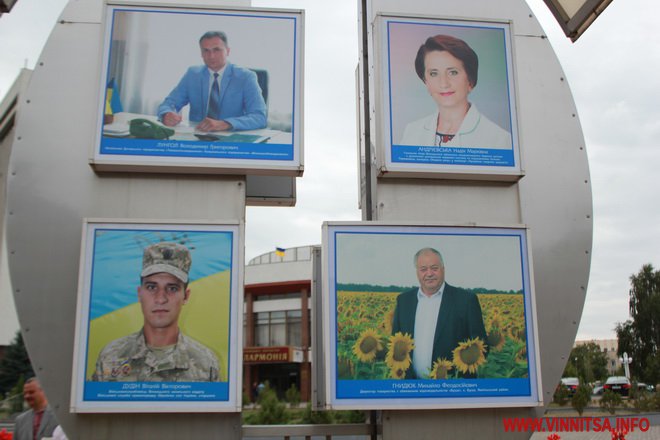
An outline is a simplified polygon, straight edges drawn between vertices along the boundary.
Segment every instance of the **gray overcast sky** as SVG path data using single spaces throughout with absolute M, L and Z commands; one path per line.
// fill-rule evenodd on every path
M 614 1 L 575 45 L 566 38 L 541 0 L 527 0 L 544 28 L 564 69 L 575 99 L 586 141 L 590 164 L 594 209 L 594 242 L 590 279 L 585 307 L 577 339 L 614 337 L 614 324 L 628 318 L 629 277 L 648 262 L 660 268 L 660 207 L 658 203 L 660 156 L 660 74 L 660 26 L 656 25 L 660 12 L 660 2 L 644 0 Z M 358 59 L 356 0 L 254 0 L 254 6 L 305 9 L 305 176 L 298 180 L 298 202 L 295 208 L 247 208 L 246 255 L 248 259 L 273 250 L 277 246 L 287 248 L 321 242 L 321 223 L 326 220 L 359 220 L 355 113 L 355 70 Z M 19 0 L 12 12 L 0 18 L 0 95 L 4 95 L 22 66 L 33 68 L 42 48 L 66 0 Z

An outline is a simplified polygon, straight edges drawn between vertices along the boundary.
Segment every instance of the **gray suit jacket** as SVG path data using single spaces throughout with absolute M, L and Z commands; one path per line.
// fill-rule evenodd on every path
M 17 416 L 15 421 L 14 440 L 33 440 L 32 434 L 32 430 L 34 415 L 34 411 L 31 409 Z M 40 426 L 37 435 L 37 439 L 39 439 L 52 436 L 53 432 L 58 425 L 58 422 L 49 405 L 44 411 Z

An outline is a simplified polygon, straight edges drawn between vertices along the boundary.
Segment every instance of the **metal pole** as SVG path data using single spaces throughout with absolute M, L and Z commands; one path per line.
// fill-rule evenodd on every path
M 368 14 L 367 7 L 368 0 L 360 0 L 361 2 L 362 64 L 363 100 L 364 124 L 365 172 L 365 198 L 366 220 L 373 220 L 372 201 L 372 173 L 371 164 L 372 160 L 370 126 L 370 104 L 369 81 L 369 67 L 368 44 Z

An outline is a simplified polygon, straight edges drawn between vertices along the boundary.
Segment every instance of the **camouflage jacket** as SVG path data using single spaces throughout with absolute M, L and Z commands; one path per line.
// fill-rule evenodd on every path
M 92 377 L 92 381 L 143 382 L 208 382 L 219 381 L 219 365 L 218 360 L 214 353 L 208 348 L 179 331 L 178 340 L 173 350 L 164 357 L 160 358 L 147 346 L 142 330 L 111 342 L 103 348 L 96 362 L 96 369 Z

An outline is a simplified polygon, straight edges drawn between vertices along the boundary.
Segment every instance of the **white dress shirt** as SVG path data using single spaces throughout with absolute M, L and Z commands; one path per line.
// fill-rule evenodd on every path
M 415 348 L 413 352 L 413 367 L 418 378 L 428 378 L 434 361 L 433 357 L 433 346 L 437 322 L 443 294 L 445 283 L 443 282 L 438 291 L 429 297 L 422 292 L 421 287 L 418 291 L 418 302 L 416 310 L 414 332 L 414 340 Z

